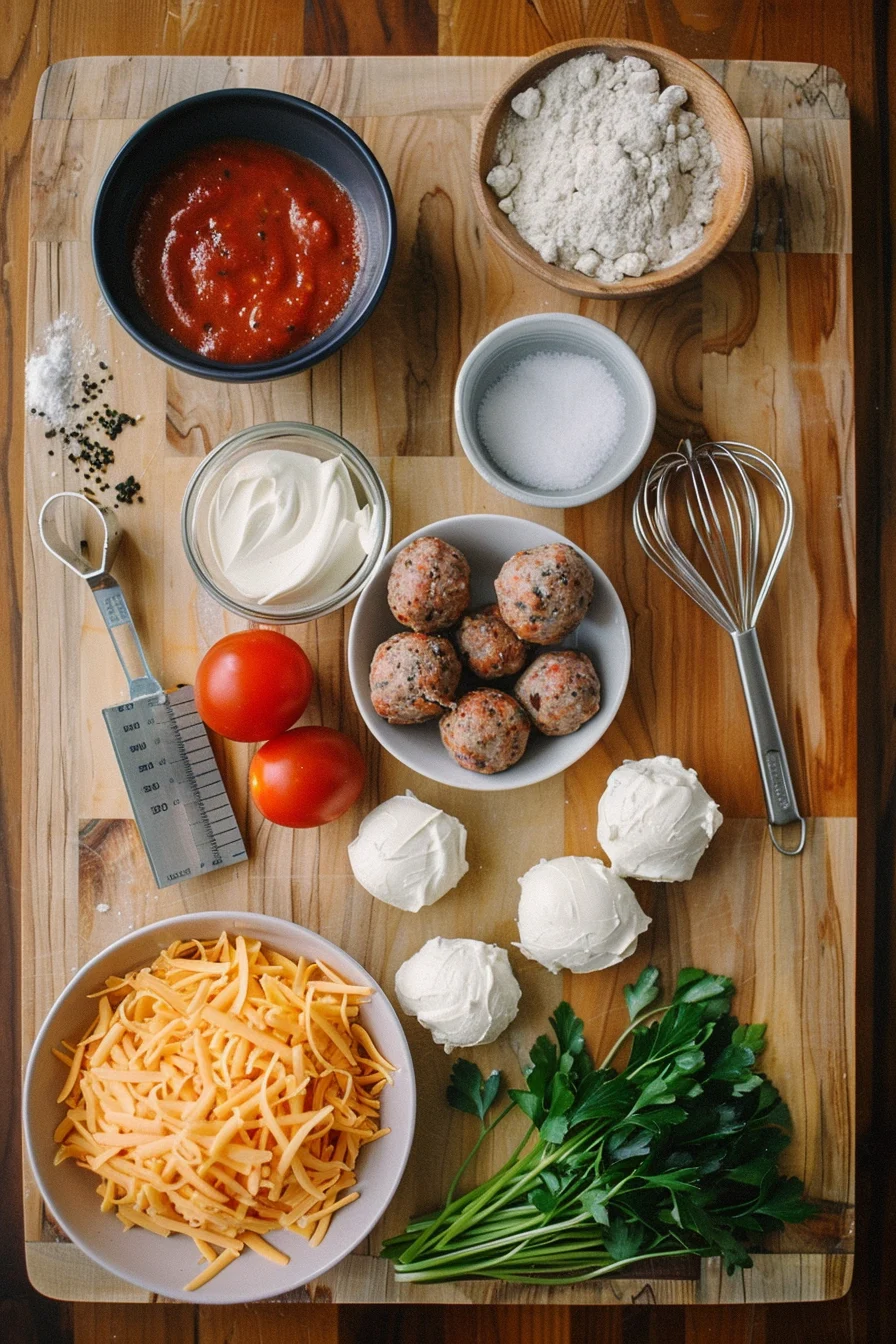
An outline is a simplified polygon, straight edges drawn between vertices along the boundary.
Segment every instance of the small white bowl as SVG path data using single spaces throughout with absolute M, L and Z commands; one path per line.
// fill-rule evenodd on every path
M 413 1064 L 403 1029 L 387 996 L 360 964 L 324 937 L 280 918 L 241 912 L 226 911 L 179 915 L 133 932 L 108 947 L 81 969 L 53 1005 L 34 1043 L 24 1082 L 23 1115 L 27 1153 L 43 1198 L 61 1228 L 78 1247 L 109 1272 L 154 1293 L 200 1305 L 240 1303 L 288 1293 L 334 1267 L 368 1235 L 389 1204 L 405 1170 L 414 1133 L 416 1095 Z M 126 1231 L 113 1213 L 102 1213 L 96 1178 L 70 1160 L 56 1166 L 53 1133 L 65 1110 L 54 1103 L 65 1073 L 51 1052 L 62 1040 L 78 1041 L 94 1012 L 86 995 L 104 985 L 106 978 L 147 965 L 176 939 L 218 937 L 222 930 L 260 940 L 264 945 L 287 956 L 320 958 L 353 983 L 370 984 L 376 991 L 362 1010 L 362 1020 L 385 1057 L 396 1065 L 393 1083 L 382 1090 L 382 1122 L 391 1132 L 363 1150 L 357 1168 L 359 1198 L 336 1213 L 321 1246 L 312 1249 L 303 1238 L 284 1229 L 268 1239 L 291 1257 L 289 1265 L 280 1267 L 248 1250 L 202 1288 L 186 1294 L 183 1287 L 200 1269 L 194 1245 L 182 1235 L 163 1238 L 137 1226 Z
M 594 597 L 586 617 L 561 646 L 581 649 L 592 658 L 601 682 L 601 706 L 597 714 L 576 732 L 564 737 L 545 737 L 533 729 L 523 758 L 516 764 L 500 774 L 484 775 L 461 768 L 441 743 L 438 720 L 407 726 L 389 724 L 375 712 L 370 698 L 369 671 L 375 650 L 382 641 L 407 628 L 395 621 L 387 603 L 387 577 L 401 548 L 421 536 L 437 536 L 463 552 L 471 566 L 471 608 L 495 602 L 494 581 L 505 561 L 518 551 L 549 543 L 573 544 L 568 539 L 538 523 L 510 516 L 482 514 L 445 519 L 419 529 L 394 546 L 356 604 L 349 631 L 348 668 L 354 699 L 369 730 L 388 752 L 426 778 L 455 787 L 478 791 L 502 791 L 534 784 L 559 774 L 581 758 L 602 736 L 618 711 L 629 679 L 631 656 L 629 629 L 621 601 L 606 575 L 585 552 L 576 547 L 596 580 Z
M 653 435 L 656 416 L 655 394 L 644 366 L 625 341 L 608 328 L 588 318 L 566 312 L 526 315 L 497 327 L 479 342 L 464 362 L 455 386 L 454 411 L 456 428 L 464 453 L 482 477 L 503 494 L 529 505 L 557 508 L 577 507 L 608 494 L 628 478 L 643 459 Z M 588 482 L 578 490 L 548 490 L 522 485 L 496 465 L 482 442 L 478 427 L 479 408 L 486 393 L 511 367 L 530 355 L 547 352 L 583 355 L 598 358 L 618 383 L 625 403 L 625 423 L 622 436 L 610 456 Z M 547 451 L 561 455 L 564 444 L 557 442 L 546 446 Z

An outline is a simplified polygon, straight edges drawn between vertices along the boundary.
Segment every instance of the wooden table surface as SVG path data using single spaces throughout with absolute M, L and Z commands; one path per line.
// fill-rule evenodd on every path
M 887 457 L 885 385 L 889 314 L 887 233 L 882 219 L 887 173 L 877 119 L 887 114 L 884 18 L 867 5 L 795 0 L 788 6 L 718 0 L 630 3 L 565 0 L 441 0 L 438 16 L 420 0 L 346 0 L 346 4 L 273 0 L 217 5 L 208 0 L 143 0 L 138 9 L 117 0 L 27 6 L 15 0 L 6 30 L 0 109 L 4 209 L 2 241 L 6 377 L 2 388 L 10 502 L 0 534 L 0 559 L 10 580 L 6 638 L 2 644 L 7 693 L 3 701 L 3 741 L 9 744 L 3 777 L 3 873 L 10 906 L 4 913 L 1 992 L 10 1006 L 0 1029 L 0 1061 L 8 1076 L 17 1076 L 13 986 L 18 824 L 18 674 L 17 539 L 21 533 L 21 367 L 23 362 L 28 129 L 35 84 L 46 64 L 74 55 L 107 53 L 260 54 L 328 53 L 519 54 L 577 35 L 626 35 L 656 41 L 693 56 L 815 61 L 837 67 L 845 78 L 853 106 L 854 197 L 857 225 L 855 280 L 858 469 L 862 800 L 859 993 L 859 1237 L 855 1287 L 844 1300 L 815 1307 L 569 1309 L 412 1309 L 257 1307 L 230 1310 L 78 1306 L 72 1312 L 30 1296 L 22 1267 L 15 1122 L 7 1124 L 3 1157 L 8 1213 L 0 1238 L 0 1284 L 9 1278 L 0 1320 L 1 1337 L 106 1341 L 126 1333 L 148 1339 L 295 1340 L 428 1339 L 452 1341 L 464 1331 L 476 1339 L 566 1344 L 581 1340 L 778 1340 L 787 1332 L 799 1338 L 875 1340 L 889 1338 L 892 1305 L 877 1288 L 887 1273 L 887 1229 L 893 1192 L 884 1165 L 887 1118 L 894 1089 L 884 1017 L 893 992 L 889 973 L 891 862 L 888 852 L 892 698 L 885 661 L 886 623 L 880 619 L 881 574 L 886 574 L 893 502 Z

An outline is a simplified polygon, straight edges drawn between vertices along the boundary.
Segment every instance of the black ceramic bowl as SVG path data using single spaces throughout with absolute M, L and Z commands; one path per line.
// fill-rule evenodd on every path
M 378 162 L 363 141 L 341 120 L 315 105 L 283 93 L 260 89 L 223 89 L 183 100 L 152 117 L 128 140 L 107 170 L 99 191 L 93 215 L 92 242 L 94 266 L 102 294 L 114 315 L 140 344 L 167 363 L 192 374 L 228 382 L 253 382 L 282 377 L 314 365 L 341 347 L 369 317 L 383 292 L 393 262 L 396 230 L 394 202 L 389 184 Z M 146 189 L 173 161 L 204 142 L 237 137 L 261 141 L 298 153 L 325 169 L 346 191 L 355 205 L 361 236 L 361 267 L 346 307 L 328 329 L 293 352 L 268 361 L 236 364 L 210 359 L 187 349 L 153 322 L 137 294 L 132 273 L 132 251 L 138 212 Z

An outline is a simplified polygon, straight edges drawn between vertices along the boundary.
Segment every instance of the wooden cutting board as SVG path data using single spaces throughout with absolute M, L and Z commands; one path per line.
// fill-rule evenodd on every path
M 725 85 L 748 123 L 756 159 L 756 201 L 729 251 L 694 280 L 662 296 L 581 305 L 527 275 L 484 239 L 467 184 L 471 127 L 478 111 L 517 63 L 511 58 L 100 58 L 70 60 L 48 69 L 37 96 L 33 133 L 29 345 L 59 311 L 77 312 L 115 374 L 115 404 L 145 418 L 117 441 L 114 480 L 133 473 L 142 483 L 145 503 L 120 510 L 127 535 L 116 570 L 163 682 L 192 681 L 201 652 L 237 622 L 199 594 L 179 544 L 179 501 L 199 458 L 231 431 L 271 419 L 310 420 L 344 434 L 373 459 L 393 499 L 395 539 L 436 518 L 467 512 L 521 513 L 564 531 L 597 559 L 621 593 L 635 646 L 631 686 L 615 723 L 594 750 L 564 777 L 518 792 L 485 795 L 433 786 L 379 751 L 366 735 L 351 699 L 343 656 L 350 609 L 293 632 L 318 668 L 318 689 L 307 719 L 346 729 L 362 743 L 370 766 L 365 794 L 355 809 L 319 832 L 290 832 L 262 823 L 246 799 L 247 748 L 225 747 L 225 775 L 252 853 L 251 863 L 159 892 L 153 886 L 99 712 L 124 697 L 120 669 L 85 586 L 44 553 L 36 533 L 37 510 L 49 494 L 81 483 L 31 418 L 26 447 L 23 968 L 24 1052 L 53 1000 L 84 961 L 130 929 L 185 910 L 253 909 L 297 920 L 339 942 L 390 990 L 397 965 L 434 933 L 512 942 L 519 875 L 541 857 L 597 853 L 594 812 L 608 772 L 626 758 L 670 752 L 696 768 L 727 819 L 690 885 L 638 889 L 653 923 L 634 957 L 616 971 L 561 981 L 511 952 L 524 989 L 522 1014 L 503 1040 L 472 1054 L 511 1078 L 562 992 L 571 997 L 597 1054 L 619 1034 L 621 988 L 650 960 L 668 977 L 690 963 L 734 976 L 740 1016 L 771 1023 L 765 1065 L 792 1109 L 795 1139 L 787 1160 L 824 1211 L 812 1224 L 785 1232 L 747 1271 L 728 1279 L 714 1260 L 695 1264 L 683 1277 L 618 1279 L 554 1291 L 474 1284 L 396 1287 L 377 1246 L 412 1213 L 437 1203 L 472 1136 L 469 1123 L 443 1103 L 449 1061 L 414 1021 L 407 1022 L 421 1093 L 415 1153 L 392 1209 L 367 1244 L 295 1300 L 596 1303 L 809 1300 L 841 1295 L 850 1284 L 853 1230 L 856 726 L 849 108 L 839 75 L 814 65 L 702 62 Z M 88 247 L 90 212 L 105 166 L 141 120 L 181 98 L 229 84 L 278 88 L 316 101 L 349 121 L 370 144 L 394 187 L 400 224 L 395 272 L 375 316 L 346 349 L 305 375 L 266 385 L 228 388 L 173 372 L 137 347 L 100 304 Z M 538 310 L 581 311 L 618 331 L 640 355 L 656 387 L 656 453 L 692 431 L 752 441 L 776 455 L 797 500 L 795 537 L 759 626 L 810 838 L 802 858 L 781 858 L 770 845 L 730 641 L 644 559 L 629 523 L 634 483 L 577 512 L 527 511 L 486 486 L 465 461 L 452 430 L 451 392 L 462 359 L 488 330 L 514 316 Z M 471 872 L 457 891 L 420 915 L 399 915 L 354 885 L 345 850 L 366 810 L 406 787 L 459 816 L 469 828 Z M 40 1292 L 65 1299 L 149 1301 L 151 1296 L 101 1271 L 58 1233 L 26 1171 L 28 1271 Z M 493 1169 L 503 1149 L 485 1150 L 479 1173 Z

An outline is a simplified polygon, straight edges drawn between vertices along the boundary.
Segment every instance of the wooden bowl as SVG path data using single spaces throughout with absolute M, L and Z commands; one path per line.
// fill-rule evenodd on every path
M 495 241 L 530 273 L 567 292 L 586 298 L 621 298 L 652 293 L 669 288 L 698 272 L 723 250 L 739 227 L 753 195 L 754 177 L 751 145 L 744 122 L 723 87 L 697 64 L 662 47 L 638 41 L 577 39 L 553 46 L 527 61 L 493 97 L 483 112 L 474 137 L 472 156 L 473 195 L 488 229 Z M 701 116 L 720 154 L 722 183 L 715 198 L 713 217 L 705 227 L 702 242 L 679 262 L 644 275 L 607 283 L 544 261 L 498 207 L 498 199 L 484 180 L 494 164 L 497 137 L 515 95 L 537 82 L 566 60 L 590 52 L 602 52 L 615 61 L 627 55 L 645 58 L 660 74 L 662 87 L 679 83 L 690 93 L 685 107 Z

